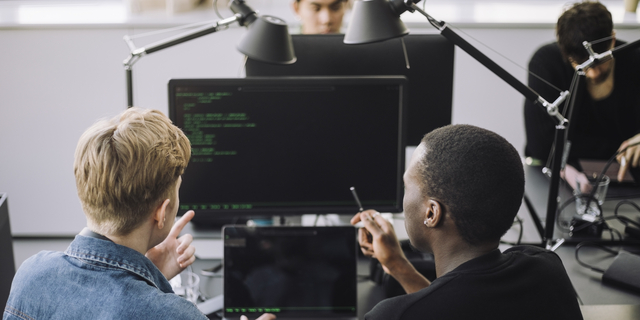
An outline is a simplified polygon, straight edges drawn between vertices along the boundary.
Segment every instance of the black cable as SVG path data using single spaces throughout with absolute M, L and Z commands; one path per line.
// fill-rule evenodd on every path
M 638 223 L 624 216 L 622 216 L 618 215 L 618 210 L 622 205 L 627 204 L 631 205 L 632 206 L 637 210 L 640 212 L 640 207 L 636 203 L 629 200 L 623 200 L 619 202 L 618 203 L 614 209 L 614 214 L 613 218 L 617 219 L 627 227 L 629 222 L 630 223 L 640 228 L 640 223 Z
M 604 273 L 605 271 L 599 268 L 589 265 L 585 263 L 579 259 L 579 249 L 585 246 L 592 246 L 603 250 L 614 255 L 616 255 L 620 252 L 609 248 L 602 244 L 597 242 L 582 242 L 576 245 L 575 254 L 575 258 L 578 263 L 582 266 L 599 273 Z
M 570 228 L 572 227 L 570 223 L 566 226 L 562 224 L 562 218 L 561 220 L 562 213 L 566 208 L 566 207 L 575 202 L 579 198 L 586 198 L 590 199 L 592 198 L 595 200 L 594 196 L 584 194 L 582 195 L 578 195 L 572 197 L 560 205 L 557 212 L 556 217 L 556 225 L 561 229 L 565 231 L 569 231 L 576 232 L 583 230 L 597 223 L 604 222 L 605 219 L 601 215 L 592 222 L 587 223 L 579 227 L 572 229 Z M 597 208 L 602 214 L 602 208 L 600 204 L 596 201 Z M 588 208 L 585 205 L 585 213 Z
M 519 231 L 519 235 L 517 240 L 516 245 L 520 245 L 523 235 L 523 220 L 516 216 L 516 220 L 519 224 L 520 229 Z
M 557 209 L 556 216 L 556 225 L 560 228 L 566 231 L 578 232 L 587 228 L 597 223 L 607 220 L 602 217 L 603 210 L 595 196 L 598 187 L 594 187 L 588 195 L 586 194 L 575 196 L 565 202 Z M 592 222 L 583 225 L 575 229 L 571 230 L 571 225 L 565 226 L 561 224 L 561 214 L 565 208 L 576 201 L 579 197 L 586 199 L 585 212 L 581 214 L 586 214 L 592 201 L 595 201 L 599 212 L 601 213 L 600 217 Z M 640 142 L 629 145 L 621 150 L 618 151 L 611 156 L 600 173 L 596 178 L 594 182 L 594 186 L 599 185 L 604 177 L 606 172 L 618 155 L 625 152 L 630 147 L 640 145 Z M 617 214 L 618 209 L 621 205 L 628 204 L 632 205 L 640 212 L 640 206 L 628 200 L 620 201 L 614 210 L 614 216 L 619 217 Z M 626 222 L 633 224 L 640 227 L 640 224 L 633 221 L 628 218 L 624 217 L 622 219 L 618 218 L 625 226 L 629 225 Z
M 631 144 L 626 147 L 623 149 L 618 151 L 608 160 L 600 174 L 596 178 L 596 179 L 601 179 L 595 181 L 599 184 L 610 166 L 617 157 L 620 154 L 624 153 L 629 148 L 635 146 L 640 145 L 640 142 L 632 144 Z M 592 194 L 595 194 L 596 189 L 592 189 Z
M 619 241 L 623 241 L 623 237 L 621 233 L 618 230 L 610 228 L 609 229 L 612 234 L 612 241 L 616 241 L 615 240 L 613 236 L 614 231 L 618 236 L 619 240 Z

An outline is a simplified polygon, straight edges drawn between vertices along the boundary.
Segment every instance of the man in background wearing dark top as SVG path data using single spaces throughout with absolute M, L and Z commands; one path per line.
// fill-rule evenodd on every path
M 374 211 L 368 210 L 355 215 L 351 223 L 365 222 L 359 233 L 360 246 L 365 255 L 377 258 L 386 272 L 398 280 L 408 294 L 399 296 L 382 301 L 366 315 L 366 319 L 514 319 L 582 319 L 575 293 L 560 259 L 555 253 L 536 247 L 514 247 L 501 253 L 498 248 L 500 239 L 511 226 L 521 204 L 524 191 L 524 170 L 519 154 L 504 138 L 490 131 L 469 125 L 450 125 L 433 131 L 425 136 L 415 151 L 404 175 L 405 191 L 404 200 L 405 226 L 412 245 L 421 251 L 434 253 L 437 279 L 431 282 L 419 274 L 403 254 L 391 224 Z
M 567 166 L 564 173 L 565 179 L 575 189 L 576 178 L 585 183 L 587 178 L 581 171 L 577 159 L 608 159 L 626 146 L 640 141 L 640 49 L 630 49 L 619 54 L 613 59 L 593 66 L 586 70 L 586 76 L 580 78 L 581 84 L 577 91 L 572 93 L 576 98 L 573 114 L 569 127 L 570 152 Z M 557 41 L 539 48 L 534 54 L 529 64 L 529 71 L 537 76 L 529 74 L 529 86 L 549 102 L 558 98 L 560 90 L 569 90 L 576 66 L 586 61 L 589 55 L 581 42 L 588 41 L 593 43 L 593 50 L 598 54 L 625 43 L 616 39 L 610 12 L 599 2 L 581 2 L 573 5 L 560 16 L 556 25 Z M 526 100 L 524 110 L 527 141 L 525 155 L 546 163 L 554 140 L 555 122 L 542 107 Z M 640 148 L 633 146 L 617 157 L 622 166 L 617 179 L 622 179 L 629 166 L 637 167 L 640 159 Z

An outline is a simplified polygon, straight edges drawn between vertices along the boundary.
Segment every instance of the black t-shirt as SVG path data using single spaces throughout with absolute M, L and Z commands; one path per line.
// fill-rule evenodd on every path
M 522 320 L 557 319 L 569 320 L 582 318 L 576 295 L 560 259 L 555 253 L 540 248 L 522 246 L 509 249 L 502 253 L 497 249 L 487 254 L 464 263 L 452 271 L 434 280 L 430 286 L 415 293 L 392 298 L 382 301 L 366 314 L 365 319 L 376 320 L 453 319 L 518 319 Z
M 609 159 L 617 150 L 622 142 L 640 133 L 640 49 L 631 49 L 615 54 L 614 79 L 614 89 L 608 97 L 599 101 L 593 100 L 587 91 L 585 78 L 581 76 L 579 90 L 574 93 L 576 100 L 572 117 L 569 126 L 569 138 L 571 146 L 568 162 L 577 167 L 577 160 L 582 158 L 589 159 Z M 551 43 L 542 47 L 535 52 L 529 64 L 529 71 L 539 76 L 542 80 L 529 74 L 529 86 L 550 103 L 559 96 L 559 91 L 548 85 L 545 81 L 562 90 L 567 90 L 570 86 L 575 71 L 568 62 L 563 59 L 557 43 Z M 550 117 L 542 107 L 530 101 L 525 101 L 524 113 L 527 141 L 524 154 L 546 162 L 554 140 L 556 120 Z M 616 41 L 616 47 L 625 43 Z M 560 110 L 566 105 L 562 104 Z

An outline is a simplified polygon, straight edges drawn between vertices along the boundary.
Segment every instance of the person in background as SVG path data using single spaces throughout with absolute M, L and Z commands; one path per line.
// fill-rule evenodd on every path
M 637 167 L 640 162 L 640 147 L 632 144 L 640 142 L 640 69 L 640 49 L 631 49 L 616 55 L 613 59 L 596 64 L 586 70 L 585 76 L 580 79 L 581 85 L 573 94 L 576 100 L 569 126 L 570 150 L 566 167 L 563 173 L 565 180 L 576 190 L 576 181 L 579 181 L 583 192 L 587 192 L 590 185 L 578 162 L 579 159 L 608 159 L 620 150 L 627 149 L 617 157 L 621 165 L 617 178 L 621 180 L 629 167 Z M 569 89 L 576 67 L 590 58 L 582 43 L 587 40 L 593 43 L 593 50 L 599 54 L 625 43 L 616 39 L 611 15 L 605 6 L 598 2 L 584 1 L 572 5 L 559 17 L 556 27 L 557 41 L 543 46 L 535 52 L 529 63 L 529 71 L 535 75 L 529 75 L 529 86 L 548 101 L 554 101 L 559 95 L 560 90 Z M 542 107 L 526 100 L 524 107 L 524 115 L 527 142 L 525 150 L 525 156 L 538 160 L 544 164 L 547 160 L 554 140 L 555 122 Z
M 640 1 L 640 0 L 624 0 L 625 16 L 625 22 L 627 19 L 631 21 L 629 22 L 633 22 L 635 21 L 637 8 Z
M 576 295 L 560 258 L 553 252 L 536 247 L 516 246 L 501 252 L 498 248 L 500 239 L 512 225 L 521 204 L 524 192 L 524 172 L 521 158 L 513 146 L 502 137 L 490 131 L 469 125 L 451 125 L 434 130 L 426 135 L 414 152 L 404 176 L 405 191 L 403 203 L 405 218 L 405 227 L 411 243 L 419 251 L 433 253 L 437 278 L 431 282 L 419 273 L 407 259 L 400 246 L 392 224 L 375 211 L 367 210 L 357 214 L 351 219 L 352 225 L 363 221 L 364 227 L 359 230 L 359 243 L 364 254 L 378 259 L 384 270 L 401 284 L 407 294 L 383 300 L 365 315 L 365 319 L 403 320 L 424 319 L 582 319 Z
M 325 34 L 340 33 L 344 15 L 348 7 L 348 0 L 295 0 L 292 4 L 293 9 L 301 24 L 301 34 Z

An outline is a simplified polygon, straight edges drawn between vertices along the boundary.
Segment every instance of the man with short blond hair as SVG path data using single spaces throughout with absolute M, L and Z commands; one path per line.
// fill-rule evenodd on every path
M 191 235 L 178 236 L 181 230 L 194 215 L 193 211 L 188 212 L 174 224 L 179 204 L 178 190 L 191 153 L 190 143 L 181 130 L 159 111 L 132 108 L 111 119 L 97 122 L 82 135 L 76 149 L 74 168 L 78 193 L 87 221 L 87 227 L 78 235 L 65 252 L 40 252 L 23 263 L 13 281 L 10 295 L 2 319 L 207 319 L 194 304 L 174 294 L 168 281 L 195 261 Z

